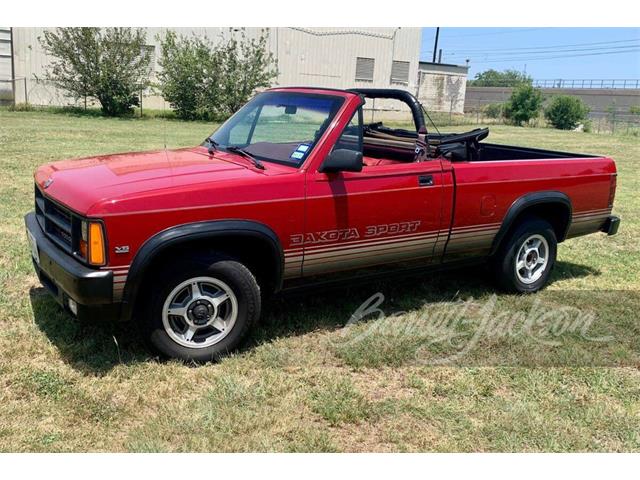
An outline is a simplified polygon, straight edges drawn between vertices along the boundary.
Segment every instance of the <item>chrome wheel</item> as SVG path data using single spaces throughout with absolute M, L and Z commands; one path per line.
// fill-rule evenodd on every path
M 197 277 L 186 280 L 173 289 L 166 299 L 162 311 L 162 320 L 166 332 L 172 340 L 181 345 L 190 348 L 204 348 L 216 344 L 226 337 L 232 329 L 238 316 L 238 302 L 236 296 L 228 285 L 220 280 L 212 277 Z
M 543 235 L 535 234 L 528 237 L 523 243 L 519 249 L 515 259 L 515 269 L 517 277 L 523 284 L 532 284 L 541 278 L 548 264 L 549 258 L 549 246 L 547 241 Z

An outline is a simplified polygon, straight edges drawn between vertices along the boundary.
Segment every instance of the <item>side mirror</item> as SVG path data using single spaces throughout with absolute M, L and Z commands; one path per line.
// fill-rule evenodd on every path
M 327 173 L 334 173 L 342 171 L 354 172 L 358 172 L 362 171 L 363 165 L 363 156 L 362 152 L 346 149 L 336 149 L 329 154 L 325 159 L 319 170 L 320 172 Z

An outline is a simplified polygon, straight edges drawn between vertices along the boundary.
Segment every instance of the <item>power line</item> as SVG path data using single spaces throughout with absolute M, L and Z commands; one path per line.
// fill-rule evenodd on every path
M 490 50 L 486 49 L 468 49 L 452 47 L 448 50 L 462 53 L 473 52 L 486 52 L 490 51 L 495 52 L 506 52 L 527 51 L 532 50 L 532 53 L 536 53 L 535 50 L 554 49 L 561 48 L 578 47 L 598 45 L 607 45 L 632 42 L 640 42 L 640 37 L 637 38 L 624 40 L 602 42 L 580 43 L 576 44 L 554 45 L 531 47 L 497 49 L 491 48 Z
M 623 51 L 632 48 L 636 48 L 640 47 L 640 43 L 614 47 L 603 47 L 580 49 L 550 50 L 533 52 L 511 53 L 497 53 L 495 54 L 488 52 L 482 54 L 466 55 L 465 54 L 452 52 L 447 55 L 450 57 L 458 58 L 483 57 L 494 57 L 506 59 L 525 59 L 532 55 L 560 54 L 576 52 L 585 52 L 590 53 L 590 52 L 607 51 L 612 52 Z
M 552 56 L 521 58 L 498 59 L 481 61 L 473 61 L 474 64 L 497 63 L 528 61 L 548 60 L 564 58 L 583 57 L 588 56 L 611 55 L 621 54 L 628 53 L 640 52 L 640 48 L 633 48 L 635 49 L 607 52 L 589 53 L 568 55 Z
M 592 49 L 583 49 L 561 50 L 553 51 L 555 50 L 536 52 L 510 53 L 495 54 L 495 56 L 489 52 L 484 54 L 467 55 L 451 53 L 449 56 L 454 57 L 475 58 L 496 57 L 503 59 L 524 59 L 532 57 L 552 55 L 565 54 L 573 55 L 575 52 L 580 53 L 602 53 L 623 51 L 640 47 L 640 43 L 634 45 L 630 45 L 614 47 L 608 47 Z

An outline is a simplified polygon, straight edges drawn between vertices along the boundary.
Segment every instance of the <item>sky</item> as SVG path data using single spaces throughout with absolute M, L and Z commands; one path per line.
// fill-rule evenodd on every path
M 535 79 L 640 79 L 640 28 L 465 28 L 441 27 L 438 45 L 443 51 L 442 62 L 464 65 L 466 58 L 470 60 L 469 78 L 473 78 L 478 73 L 491 68 L 497 70 L 513 69 L 524 71 Z M 432 61 L 436 27 L 423 28 L 421 55 L 421 60 Z

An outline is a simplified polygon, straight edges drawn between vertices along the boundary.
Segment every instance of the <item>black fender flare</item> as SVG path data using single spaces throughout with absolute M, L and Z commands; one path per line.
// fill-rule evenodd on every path
M 558 237 L 558 242 L 564 241 L 571 222 L 572 214 L 572 206 L 570 198 L 564 193 L 557 191 L 540 191 L 523 195 L 514 201 L 508 210 L 503 220 L 500 228 L 493 241 L 490 253 L 490 255 L 494 255 L 518 216 L 526 209 L 533 206 L 544 204 L 562 204 L 568 209 L 568 219 L 567 224 L 563 232 Z
M 131 264 L 123 293 L 121 313 L 121 320 L 131 320 L 135 300 L 139 292 L 144 273 L 156 257 L 166 249 L 186 242 L 211 238 L 222 238 L 226 236 L 240 236 L 253 237 L 266 242 L 270 247 L 272 254 L 274 272 L 276 277 L 276 290 L 281 289 L 284 266 L 284 254 L 278 237 L 274 231 L 266 225 L 256 221 L 240 220 L 217 220 L 190 223 L 171 227 L 160 232 L 151 237 L 140 247 Z

